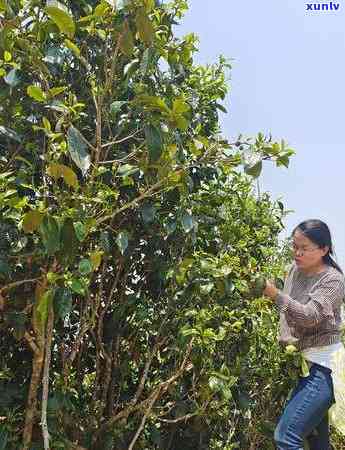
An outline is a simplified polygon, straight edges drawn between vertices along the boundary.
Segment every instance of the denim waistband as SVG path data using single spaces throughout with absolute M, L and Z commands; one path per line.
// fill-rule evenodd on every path
M 314 370 L 318 370 L 327 374 L 331 374 L 332 372 L 332 370 L 330 368 L 326 367 L 314 362 L 311 362 L 307 360 L 308 361 L 306 361 L 310 370 L 313 370 L 313 366 L 314 368 Z

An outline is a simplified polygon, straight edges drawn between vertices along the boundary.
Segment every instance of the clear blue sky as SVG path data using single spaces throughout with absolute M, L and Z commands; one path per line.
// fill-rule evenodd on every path
M 215 62 L 220 54 L 232 60 L 230 91 L 225 104 L 229 112 L 221 117 L 223 134 L 231 140 L 240 133 L 254 137 L 260 130 L 267 135 L 270 131 L 276 139 L 284 138 L 297 153 L 292 159 L 289 169 L 277 168 L 271 163 L 265 163 L 263 174 L 260 179 L 261 189 L 270 192 L 274 198 L 281 197 L 286 208 L 295 210 L 285 220 L 286 230 L 282 237 L 290 234 L 294 225 L 308 218 L 319 218 L 328 224 L 332 233 L 338 262 L 345 270 L 345 154 L 344 150 L 345 112 L 345 1 L 341 2 L 338 11 L 307 11 L 306 4 L 311 0 L 267 0 L 242 2 L 237 0 L 189 0 L 189 11 L 176 31 L 179 36 L 192 32 L 200 36 L 199 51 L 195 58 L 195 62 L 203 64 Z

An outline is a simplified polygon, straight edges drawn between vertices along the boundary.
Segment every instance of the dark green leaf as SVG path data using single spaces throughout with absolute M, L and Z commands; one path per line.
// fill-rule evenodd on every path
M 287 168 L 289 167 L 289 157 L 287 155 L 283 155 L 279 157 L 278 158 L 276 163 L 278 167 L 283 165 L 284 166 Z
M 61 242 L 60 241 L 60 229 L 58 224 L 56 220 L 51 216 L 46 216 L 40 226 L 40 231 L 43 243 L 49 256 L 52 255 L 59 250 Z
M 72 281 L 71 288 L 75 293 L 83 295 L 85 294 L 87 288 L 85 284 L 82 280 L 74 279 Z
M 247 174 L 252 176 L 255 178 L 259 177 L 261 173 L 262 169 L 262 161 L 258 161 L 253 165 L 245 165 L 244 169 Z
M 150 161 L 153 162 L 157 161 L 160 157 L 162 153 L 163 149 L 163 138 L 161 130 L 160 130 L 156 127 L 152 125 L 149 125 L 145 127 L 145 134 L 147 146 L 149 151 Z
M 93 269 L 93 268 L 92 264 L 90 260 L 86 258 L 84 258 L 79 262 L 79 266 L 78 268 L 81 275 L 87 275 L 91 273 Z
M 71 218 L 67 218 L 64 223 L 61 229 L 61 249 L 59 253 L 59 260 L 65 265 L 72 265 L 76 257 L 78 250 L 79 245 L 75 230 L 75 226 Z
M 188 213 L 184 214 L 181 220 L 181 223 L 183 228 L 187 233 L 191 231 L 193 229 L 194 225 L 194 221 L 193 216 Z
M 81 134 L 78 129 L 71 125 L 68 130 L 67 136 L 68 148 L 70 154 L 72 159 L 75 163 L 81 170 L 84 175 L 88 170 L 91 163 L 89 154 L 86 150 L 87 146 Z
M 143 221 L 148 224 L 149 223 L 153 222 L 156 213 L 156 209 L 154 206 L 150 205 L 144 205 L 141 209 L 141 213 Z
M 110 233 L 107 231 L 103 231 L 100 236 L 100 245 L 104 252 L 109 253 L 110 253 L 112 246 Z
M 87 235 L 87 229 L 85 225 L 81 222 L 76 222 L 72 225 L 74 225 L 75 234 L 80 242 L 83 242 Z
M 222 105 L 218 103 L 216 103 L 216 105 L 217 109 L 218 109 L 224 113 L 227 113 L 228 112 L 226 108 Z
M 110 112 L 112 116 L 116 116 L 117 113 L 120 112 L 121 109 L 123 105 L 124 105 L 128 102 L 124 101 L 116 101 L 112 103 L 111 102 L 110 108 Z
M 72 294 L 70 290 L 66 288 L 58 288 L 55 293 L 54 300 L 54 311 L 57 316 L 61 319 L 64 320 L 67 315 L 72 311 Z
M 21 144 L 22 140 L 21 136 L 11 129 L 8 128 L 3 126 L 0 126 L 0 134 L 4 135 L 4 136 L 17 142 Z

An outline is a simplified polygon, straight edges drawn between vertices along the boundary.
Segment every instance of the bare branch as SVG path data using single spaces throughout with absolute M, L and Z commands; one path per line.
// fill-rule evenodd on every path
M 40 280 L 41 278 L 40 276 L 39 278 L 22 280 L 11 283 L 5 286 L 0 289 L 0 293 L 4 292 L 11 289 L 19 286 L 23 284 L 31 283 L 35 283 L 35 282 Z
M 166 342 L 168 338 L 166 337 L 161 341 L 157 341 L 147 361 L 146 362 L 144 369 L 143 374 L 140 381 L 139 386 L 135 395 L 131 402 L 132 404 L 136 404 L 142 393 L 147 379 L 150 367 L 152 363 L 152 361 L 159 348 Z
M 38 354 L 40 351 L 39 347 L 38 346 L 35 341 L 35 339 L 27 332 L 29 331 L 25 331 L 25 332 L 24 336 L 34 353 Z
M 140 129 L 138 130 L 132 134 L 126 137 L 119 140 L 113 141 L 102 145 L 102 148 L 105 148 L 114 145 L 122 143 L 128 140 L 133 138 L 134 137 L 142 131 L 142 129 Z
M 187 414 L 176 419 L 157 419 L 160 421 L 166 423 L 171 423 L 169 424 L 185 421 L 185 422 L 191 418 L 195 416 L 199 415 L 199 413 L 195 413 L 197 412 L 193 413 Z
M 164 382 L 160 383 L 153 391 L 148 398 L 144 400 L 138 404 L 134 405 L 131 403 L 116 415 L 112 417 L 103 424 L 94 436 L 93 443 L 96 443 L 99 436 L 103 434 L 108 428 L 121 419 L 126 418 L 131 414 L 139 410 L 143 410 L 149 406 L 154 398 L 158 397 L 162 392 L 166 392 L 170 385 L 180 377 L 185 371 L 189 371 L 193 366 L 192 363 L 188 364 L 188 359 L 190 355 L 194 340 L 193 338 L 188 345 L 186 350 L 186 354 L 181 365 L 175 374 L 168 379 Z
M 117 214 L 130 208 L 151 194 L 158 188 L 163 185 L 166 181 L 166 179 L 163 179 L 156 183 L 139 196 L 130 202 L 120 208 L 113 213 L 113 214 L 100 218 L 97 222 L 98 225 L 110 219 L 113 219 Z M 156 195 L 159 192 L 155 192 Z
M 133 439 L 128 448 L 128 450 L 133 450 L 134 446 L 142 431 L 145 425 L 147 419 L 151 411 L 153 406 L 157 399 L 160 393 L 160 390 L 157 390 L 156 394 L 153 396 L 145 413 L 143 417 L 140 425 Z

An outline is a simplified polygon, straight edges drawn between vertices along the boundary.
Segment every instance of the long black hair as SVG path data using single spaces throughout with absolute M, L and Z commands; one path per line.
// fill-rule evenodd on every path
M 292 235 L 297 231 L 301 231 L 304 235 L 320 248 L 329 247 L 329 250 L 327 254 L 323 256 L 323 262 L 328 265 L 333 267 L 343 274 L 343 272 L 339 265 L 335 262 L 332 256 L 334 253 L 331 235 L 329 228 L 326 223 L 320 220 L 316 219 L 311 219 L 302 222 L 293 230 Z

